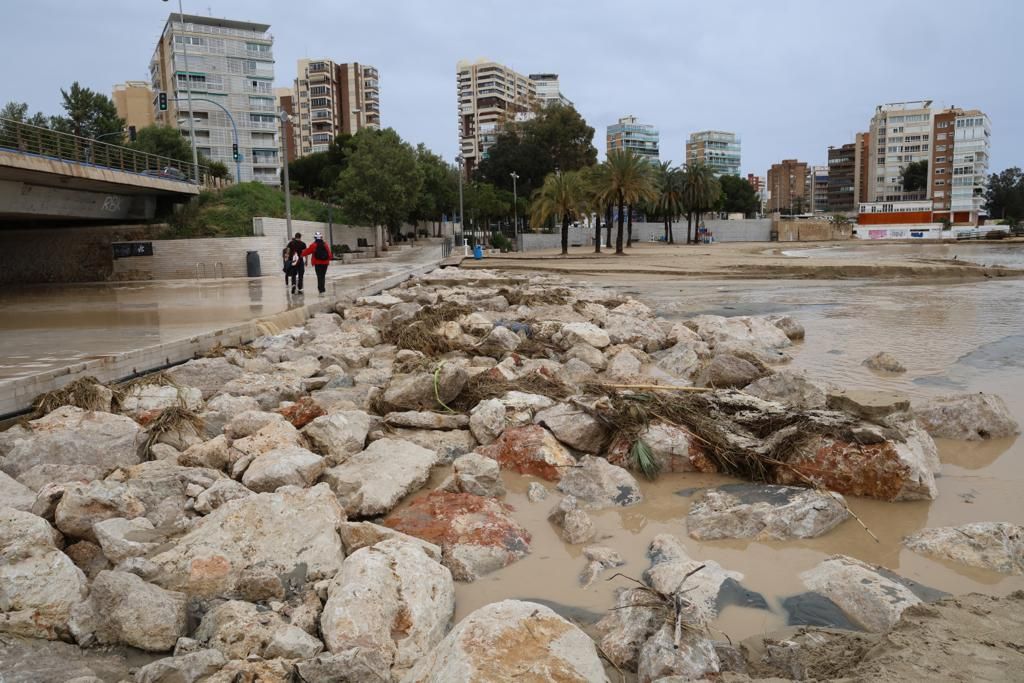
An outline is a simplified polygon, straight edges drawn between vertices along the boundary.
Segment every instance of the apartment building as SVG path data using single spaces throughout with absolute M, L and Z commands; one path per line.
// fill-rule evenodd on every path
M 746 177 L 747 182 L 751 185 L 757 195 L 760 205 L 760 210 L 762 213 L 766 210 L 767 204 L 767 183 L 765 178 L 751 173 L 748 173 Z
M 482 59 L 473 62 L 459 61 L 456 68 L 456 80 L 459 109 L 459 152 L 464 162 L 464 173 L 470 178 L 481 160 L 486 158 L 488 149 L 493 146 L 502 127 L 511 122 L 528 119 L 538 105 L 536 84 L 527 76 L 496 62 Z
M 648 159 L 657 162 L 659 158 L 659 130 L 653 125 L 640 123 L 635 116 L 627 116 L 619 119 L 617 123 L 608 126 L 606 134 L 606 151 L 610 152 L 614 150 L 631 150 Z
M 789 159 L 772 165 L 767 175 L 768 198 L 768 212 L 804 213 L 809 207 L 809 199 L 807 195 L 807 188 L 808 164 L 794 159 Z
M 699 160 L 711 168 L 716 176 L 727 175 L 740 175 L 741 153 L 741 142 L 739 137 L 734 133 L 722 131 L 702 131 L 691 134 L 686 145 L 686 163 L 691 164 Z
M 828 199 L 829 167 L 825 165 L 808 166 L 806 180 L 805 195 L 808 200 L 807 210 L 811 213 L 823 213 L 830 210 Z
M 545 107 L 557 104 L 564 106 L 573 106 L 573 103 L 561 92 L 558 74 L 546 73 L 542 74 L 530 74 L 528 77 L 534 84 L 536 92 L 537 101 L 540 106 Z
M 125 120 L 127 127 L 139 130 L 155 123 L 154 108 L 154 92 L 147 81 L 128 81 L 114 86 L 112 96 L 118 116 Z
M 856 157 L 856 143 L 848 143 L 837 147 L 829 146 L 828 151 L 827 162 L 828 166 L 827 199 L 829 211 L 839 213 L 856 211 L 858 202 L 855 192 L 855 183 L 857 172 Z
M 168 93 L 168 111 L 159 111 L 154 101 L 156 122 L 179 129 L 184 136 L 189 136 L 188 93 L 192 95 L 191 116 L 197 149 L 208 158 L 225 163 L 234 177 L 236 167 L 233 152 L 236 129 L 238 149 L 242 157 L 240 181 L 258 181 L 273 185 L 280 184 L 281 159 L 277 137 L 278 121 L 273 86 L 274 75 L 273 40 L 268 24 L 185 14 L 182 22 L 176 12 L 168 17 L 150 63 L 151 84 L 154 91 Z
M 287 163 L 294 161 L 298 156 L 298 123 L 294 92 L 291 88 L 274 88 L 277 113 L 284 112 L 288 113 L 288 118 L 283 120 L 279 118 L 278 129 L 279 153 L 282 159 Z
M 920 211 L 899 211 L 895 204 L 902 202 L 931 202 L 931 222 L 946 220 L 956 224 L 978 223 L 979 214 L 983 215 L 984 193 L 988 172 L 991 126 L 988 116 L 978 109 L 965 110 L 955 107 L 934 109 L 930 100 L 879 105 L 871 122 L 867 180 L 867 197 L 860 210 L 864 214 L 872 214 L 872 221 L 881 220 L 881 214 L 890 213 L 897 214 L 893 220 L 900 223 L 911 212 L 918 221 Z M 903 191 L 901 171 L 908 163 L 928 161 L 928 172 L 925 187 L 911 191 Z
M 335 137 L 342 134 L 354 134 L 363 128 L 380 129 L 380 78 L 378 69 L 372 66 L 358 63 L 336 63 L 328 59 L 300 59 L 297 65 L 297 75 L 294 85 L 294 103 L 297 119 L 297 152 L 301 156 L 326 150 Z

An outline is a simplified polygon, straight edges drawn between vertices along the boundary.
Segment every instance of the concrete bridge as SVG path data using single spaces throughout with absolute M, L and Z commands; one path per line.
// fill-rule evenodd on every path
M 192 164 L 123 147 L 0 118 L 0 223 L 23 224 L 30 221 L 59 221 L 63 224 L 79 221 L 120 223 L 126 221 L 144 221 L 154 217 L 159 203 L 180 202 L 198 194 L 205 179 L 205 168 L 201 166 L 198 180 Z

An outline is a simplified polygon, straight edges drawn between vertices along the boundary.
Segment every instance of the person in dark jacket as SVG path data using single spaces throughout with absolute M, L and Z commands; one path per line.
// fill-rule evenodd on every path
M 295 233 L 294 237 L 288 244 L 286 248 L 286 258 L 288 262 L 288 267 L 286 283 L 290 277 L 291 294 L 302 293 L 303 289 L 303 282 L 306 259 L 302 254 L 306 250 L 307 246 L 301 239 L 301 233 Z
M 314 236 L 314 242 L 307 247 L 302 253 L 302 256 L 309 256 L 316 273 L 319 293 L 322 295 L 326 293 L 325 278 L 327 269 L 332 259 L 330 248 L 323 239 L 321 232 L 316 232 Z

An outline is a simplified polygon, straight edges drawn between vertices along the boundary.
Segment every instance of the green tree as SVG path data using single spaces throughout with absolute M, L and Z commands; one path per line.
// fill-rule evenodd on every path
M 137 131 L 136 140 L 126 146 L 142 152 L 172 159 L 190 165 L 192 161 L 192 148 L 188 139 L 177 129 L 161 125 L 151 125 Z M 227 165 L 222 162 L 210 160 L 200 153 L 198 157 L 199 165 L 207 167 L 210 176 L 216 178 L 228 178 L 232 177 Z
M 489 183 L 481 182 L 473 182 L 464 188 L 464 198 L 465 210 L 473 219 L 474 227 L 479 227 L 481 220 L 485 229 L 490 231 L 492 220 L 510 216 L 512 211 L 512 193 L 500 189 Z
M 420 143 L 416 149 L 417 164 L 423 177 L 423 186 L 413 210 L 411 218 L 417 224 L 421 221 L 440 221 L 444 214 L 453 213 L 453 209 L 457 202 L 458 184 L 458 170 Z
M 374 226 L 385 226 L 393 234 L 399 231 L 403 222 L 410 214 L 417 200 L 423 181 L 422 172 L 418 166 L 415 150 L 392 129 L 381 130 L 361 129 L 352 139 L 354 147 L 348 158 L 348 165 L 338 178 L 337 191 L 346 214 L 354 219 L 368 222 Z
M 741 213 L 746 217 L 750 217 L 758 212 L 760 204 L 753 186 L 746 180 L 736 175 L 723 175 L 718 178 L 722 192 L 720 204 L 721 210 L 730 213 Z
M 477 178 L 505 190 L 512 190 L 511 172 L 518 173 L 517 188 L 521 195 L 529 196 L 544 183 L 548 175 L 557 170 L 566 171 L 577 170 L 596 164 L 597 151 L 593 144 L 594 130 L 572 106 L 553 105 L 539 109 L 534 117 L 526 122 L 506 122 L 497 140 L 477 169 Z
M 927 185 L 928 173 L 928 162 L 927 159 L 909 163 L 900 170 L 903 192 L 913 192 L 925 190 Z
M 45 128 L 49 126 L 49 119 L 43 114 L 39 112 L 29 116 L 29 107 L 27 103 L 23 103 L 12 101 L 6 104 L 0 111 L 0 118 Z
M 580 171 L 560 171 L 548 175 L 541 187 L 533 193 L 531 203 L 531 221 L 537 224 L 543 223 L 552 218 L 561 218 L 561 252 L 563 256 L 568 254 L 569 234 L 569 226 L 572 219 L 584 215 L 588 207 L 587 189 Z
M 1012 222 L 1024 219 L 1024 172 L 1018 167 L 1011 167 L 997 174 L 992 174 L 989 179 L 988 186 L 985 193 L 986 203 L 986 209 L 993 218 L 1004 219 Z
M 682 203 L 687 216 L 687 243 L 695 242 L 695 236 L 691 237 L 694 217 L 698 226 L 703 214 L 713 208 L 718 201 L 721 193 L 721 186 L 715 178 L 712 169 L 702 162 L 695 162 L 686 166 L 684 170 L 682 184 Z
M 68 90 L 61 89 L 62 106 L 66 114 L 52 118 L 50 127 L 82 137 L 94 139 L 103 136 L 111 142 L 120 142 L 122 138 L 115 135 L 119 133 L 123 136 L 125 121 L 118 116 L 113 100 L 109 97 L 81 86 L 76 80 Z
M 613 150 L 608 153 L 606 162 L 608 169 L 606 180 L 607 184 L 606 191 L 617 202 L 618 220 L 615 255 L 624 255 L 623 238 L 625 214 L 626 209 L 641 201 L 652 201 L 657 195 L 650 162 L 631 150 Z
M 672 166 L 670 161 L 660 163 L 656 168 L 657 189 L 658 195 L 656 201 L 656 207 L 664 222 L 666 243 L 674 244 L 674 235 L 672 229 L 672 225 L 674 218 L 683 212 L 683 174 L 681 169 Z

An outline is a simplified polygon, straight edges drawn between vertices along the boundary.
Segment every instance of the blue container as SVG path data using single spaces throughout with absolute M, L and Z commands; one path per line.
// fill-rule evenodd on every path
M 481 245 L 478 244 L 473 247 L 473 258 L 476 260 L 481 260 L 483 257 L 483 249 Z

